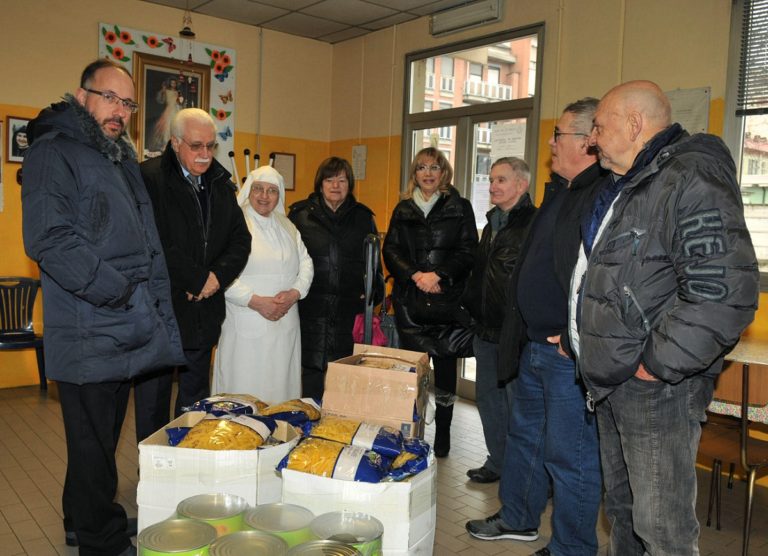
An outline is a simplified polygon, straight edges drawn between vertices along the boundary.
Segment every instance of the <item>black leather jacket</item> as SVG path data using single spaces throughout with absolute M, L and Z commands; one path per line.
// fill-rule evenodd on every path
M 425 324 L 415 321 L 406 304 L 406 293 L 409 288 L 415 288 L 411 277 L 416 271 L 434 272 L 440 276 L 441 294 L 432 294 L 458 307 L 467 277 L 473 266 L 478 237 L 472 207 L 469 201 L 461 197 L 455 188 L 450 187 L 449 191 L 438 200 L 426 218 L 412 199 L 402 200 L 394 209 L 383 248 L 384 261 L 389 272 L 394 276 L 393 301 L 401 341 L 406 349 L 424 351 L 433 355 L 444 356 L 454 355 L 451 332 L 454 322 Z
M 520 256 L 523 244 L 534 218 L 536 210 L 527 192 L 510 211 L 506 226 L 497 232 L 495 238 L 491 241 L 492 231 L 490 223 L 484 228 L 476 254 L 475 264 L 467 284 L 462 300 L 475 321 L 474 331 L 479 338 L 489 342 L 498 343 L 504 318 L 508 283 Z M 491 216 L 493 208 L 488 214 L 488 220 Z

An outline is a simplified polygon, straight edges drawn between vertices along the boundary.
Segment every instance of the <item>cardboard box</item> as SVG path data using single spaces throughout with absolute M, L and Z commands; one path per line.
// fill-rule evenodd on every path
M 191 496 L 208 493 L 230 493 L 244 498 L 251 506 L 281 501 L 281 476 L 275 469 L 276 465 L 297 443 L 298 435 L 293 427 L 282 421 L 277 421 L 277 428 L 272 436 L 285 443 L 275 446 L 253 450 L 208 450 L 172 447 L 168 445 L 167 435 L 162 428 L 139 444 L 140 479 L 137 490 L 138 518 L 138 530 L 173 516 L 179 502 Z M 171 422 L 168 427 L 193 426 L 205 416 L 206 412 L 189 412 Z
M 354 355 L 328 363 L 322 409 L 324 413 L 390 426 L 402 432 L 404 436 L 423 438 L 426 407 L 428 397 L 429 363 L 428 354 L 384 347 L 355 344 Z M 416 368 L 416 372 L 376 368 L 357 364 L 364 356 L 392 358 Z
M 292 470 L 283 470 L 282 501 L 306 507 L 317 515 L 329 512 L 345 510 L 369 514 L 381 521 L 384 527 L 382 548 L 384 556 L 390 556 L 432 554 L 436 522 L 436 474 L 437 466 L 433 464 L 428 469 L 406 481 L 400 482 L 370 483 L 347 481 L 322 477 Z

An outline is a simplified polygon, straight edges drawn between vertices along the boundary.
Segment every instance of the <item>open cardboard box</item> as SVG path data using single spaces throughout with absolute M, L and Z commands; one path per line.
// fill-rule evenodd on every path
M 324 413 L 389 426 L 401 431 L 404 436 L 423 438 L 426 408 L 428 396 L 429 364 L 428 354 L 393 348 L 355 344 L 353 355 L 329 363 L 326 375 L 322 409 Z M 393 359 L 415 371 L 385 369 L 358 364 L 364 358 L 377 359 Z
M 139 531 L 148 526 L 168 518 L 175 514 L 178 503 L 191 496 L 209 493 L 228 493 L 242 497 L 252 506 L 281 501 L 282 477 L 275 469 L 276 465 L 298 442 L 298 434 L 294 428 L 284 421 L 277 421 L 277 427 L 272 436 L 284 443 L 254 450 L 208 450 L 172 447 L 168 445 L 168 439 L 164 428 L 154 433 L 139 444 L 140 478 L 137 493 Z M 188 412 L 169 423 L 166 427 L 190 427 L 204 418 L 206 412 Z

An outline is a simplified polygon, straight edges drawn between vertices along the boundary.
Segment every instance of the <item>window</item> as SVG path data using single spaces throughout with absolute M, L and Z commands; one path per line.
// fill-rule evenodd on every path
M 469 66 L 469 80 L 478 82 L 482 81 L 483 72 L 483 68 L 482 64 L 475 63 L 470 61 Z
M 500 84 L 500 68 L 495 66 L 488 66 L 487 82 L 491 84 L 496 85 Z
M 731 33 L 731 42 L 725 128 L 725 138 L 730 147 L 736 161 L 745 213 L 745 217 L 757 255 L 763 288 L 768 285 L 768 210 L 768 0 L 736 0 L 733 5 Z

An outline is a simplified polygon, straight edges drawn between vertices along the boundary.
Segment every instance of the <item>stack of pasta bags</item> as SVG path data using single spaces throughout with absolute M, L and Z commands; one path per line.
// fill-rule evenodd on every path
M 430 447 L 426 442 L 417 438 L 404 438 L 400 432 L 388 427 L 325 414 L 318 422 L 306 421 L 302 427 L 303 439 L 278 465 L 277 470 L 289 469 L 337 479 L 375 483 L 386 481 L 398 481 L 416 474 L 429 467 Z

